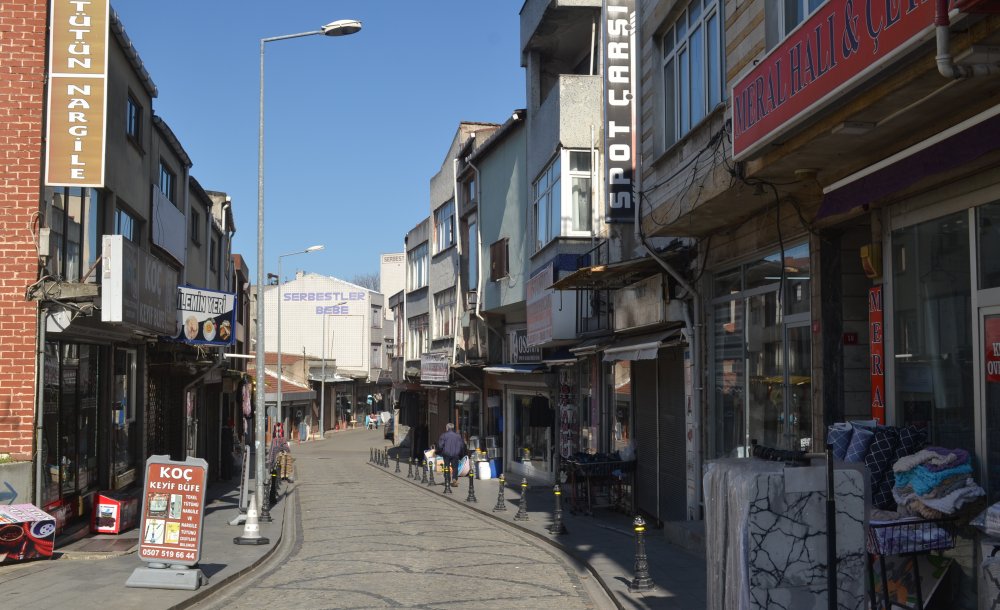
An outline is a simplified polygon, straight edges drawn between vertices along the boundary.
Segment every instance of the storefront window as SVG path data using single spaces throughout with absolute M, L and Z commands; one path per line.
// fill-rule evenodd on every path
M 613 405 L 613 433 L 611 451 L 619 451 L 629 445 L 632 438 L 632 428 L 631 363 L 627 361 L 616 361 L 610 367 L 611 376 L 609 385 L 610 399 L 609 404 Z
M 114 362 L 112 420 L 114 476 L 116 480 L 135 468 L 135 444 L 136 440 L 135 425 L 136 395 L 136 351 L 128 349 L 116 349 Z
M 478 393 L 463 391 L 455 391 L 455 403 L 458 419 L 458 430 L 463 436 L 467 442 L 470 437 L 479 437 L 481 432 L 480 419 L 480 397 Z
M 554 411 L 548 398 L 540 393 L 534 394 L 511 392 L 514 418 L 513 435 L 513 460 L 536 471 L 547 473 L 552 472 L 553 444 L 554 426 L 555 422 Z
M 979 272 L 980 289 L 986 289 L 1000 287 L 1000 203 L 992 203 L 980 207 L 977 211 L 977 215 L 979 254 L 978 259 L 980 267 Z
M 892 232 L 893 269 L 893 302 L 896 412 L 898 420 L 905 424 L 927 425 L 932 444 L 948 447 L 971 448 L 975 447 L 970 255 L 969 251 L 968 212 L 964 211 Z
M 714 457 L 745 455 L 747 443 L 753 440 L 766 447 L 801 450 L 812 449 L 810 308 L 810 264 L 808 244 L 802 243 L 769 255 L 716 275 L 714 285 L 716 292 L 712 307 L 712 376 L 714 383 L 710 406 L 713 425 L 708 454 Z
M 44 366 L 43 427 L 42 460 L 44 464 L 42 491 L 42 497 L 43 507 L 59 499 L 61 472 L 59 456 L 59 387 L 60 389 L 58 343 L 46 341 Z

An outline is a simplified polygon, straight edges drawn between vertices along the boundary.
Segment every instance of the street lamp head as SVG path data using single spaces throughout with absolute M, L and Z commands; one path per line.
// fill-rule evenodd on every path
M 344 36 L 356 33 L 362 29 L 362 22 L 355 20 L 346 19 L 344 20 L 336 20 L 321 27 L 322 31 L 325 36 Z
M 314 245 L 309 247 L 303 252 L 307 253 L 324 250 L 326 246 L 322 245 Z

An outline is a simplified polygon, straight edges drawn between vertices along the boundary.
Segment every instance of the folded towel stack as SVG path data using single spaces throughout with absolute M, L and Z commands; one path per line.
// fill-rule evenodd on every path
M 986 494 L 971 478 L 972 468 L 968 452 L 961 449 L 948 449 L 937 447 L 929 447 L 911 455 L 900 458 L 893 465 L 895 480 L 893 495 L 901 511 L 931 519 L 937 519 L 952 515 L 974 500 Z

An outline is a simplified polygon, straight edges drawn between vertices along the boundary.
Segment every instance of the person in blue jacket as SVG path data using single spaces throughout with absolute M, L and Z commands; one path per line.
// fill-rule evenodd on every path
M 454 424 L 450 422 L 446 424 L 446 430 L 440 436 L 437 443 L 437 453 L 441 455 L 444 459 L 446 466 L 451 469 L 452 475 L 452 486 L 458 486 L 458 481 L 456 476 L 458 463 L 465 452 L 465 444 L 461 435 L 456 432 Z

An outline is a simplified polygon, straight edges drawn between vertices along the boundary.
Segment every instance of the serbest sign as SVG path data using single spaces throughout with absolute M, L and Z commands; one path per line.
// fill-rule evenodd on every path
M 607 204 L 605 208 L 606 221 L 610 223 L 634 222 L 636 151 L 636 97 L 635 93 L 636 71 L 635 0 L 605 0 L 603 10 L 603 30 L 605 50 L 604 103 L 604 130 Z
M 738 160 L 757 150 L 854 85 L 901 53 L 923 32 L 931 30 L 935 3 L 929 0 L 829 0 L 748 73 L 735 83 L 732 93 L 733 121 L 733 157 Z
M 53 186 L 103 187 L 104 181 L 105 129 L 109 24 L 109 0 L 52 0 L 50 31 L 49 85 L 47 106 L 46 185 Z

